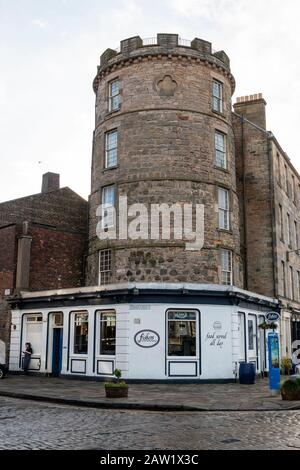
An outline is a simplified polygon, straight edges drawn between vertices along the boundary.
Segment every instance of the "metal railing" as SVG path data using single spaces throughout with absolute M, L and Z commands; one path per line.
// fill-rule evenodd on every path
M 158 45 L 157 41 L 157 37 L 148 37 L 150 38 L 144 38 L 143 41 L 142 39 L 143 47 L 145 46 Z M 191 47 L 191 40 L 178 37 L 178 45 L 181 46 L 187 47 Z M 120 46 L 114 49 L 118 55 L 121 51 Z M 212 54 L 214 54 L 217 52 L 216 50 L 212 49 Z
M 178 41 L 178 45 L 187 47 L 191 47 L 191 40 L 187 39 L 184 39 L 179 37 Z
M 157 37 L 149 37 L 151 38 L 147 38 L 143 39 L 143 46 L 156 45 L 157 45 Z

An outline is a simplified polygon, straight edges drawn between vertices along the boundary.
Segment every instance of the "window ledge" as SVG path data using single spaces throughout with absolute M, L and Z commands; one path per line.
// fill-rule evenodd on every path
M 105 114 L 105 118 L 117 113 L 120 112 L 121 108 L 120 106 L 119 108 L 111 111 L 107 111 Z
M 119 168 L 119 165 L 115 165 L 107 168 L 102 169 L 102 173 L 105 173 L 109 171 L 114 170 Z
M 211 109 L 212 113 L 213 113 L 223 118 L 224 119 L 226 119 L 226 116 L 224 112 L 216 111 L 218 110 Z
M 230 174 L 230 171 L 226 168 L 221 167 L 216 164 L 214 164 L 214 168 L 223 172 L 227 174 Z
M 226 229 L 218 228 L 217 231 L 221 233 L 225 233 L 228 234 L 233 235 L 233 233 L 232 229 Z

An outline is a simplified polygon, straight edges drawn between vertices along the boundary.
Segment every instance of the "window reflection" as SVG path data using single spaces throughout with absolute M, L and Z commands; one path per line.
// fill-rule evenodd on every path
M 183 312 L 168 312 L 168 355 L 171 356 L 188 356 L 186 357 L 196 356 L 196 312 Z
M 88 312 L 82 312 L 80 313 L 76 313 L 74 317 L 74 354 L 87 354 L 88 350 Z
M 115 312 L 102 312 L 100 322 L 100 355 L 115 355 L 116 343 L 116 316 Z

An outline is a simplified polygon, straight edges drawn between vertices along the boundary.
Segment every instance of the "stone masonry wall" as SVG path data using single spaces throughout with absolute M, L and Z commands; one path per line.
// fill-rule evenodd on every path
M 98 251 L 110 246 L 114 253 L 112 282 L 120 282 L 128 280 L 206 282 L 220 283 L 220 247 L 233 250 L 235 284 L 243 287 L 243 271 L 240 253 L 239 212 L 236 189 L 235 158 L 231 116 L 231 97 L 233 90 L 233 82 L 227 65 L 223 67 L 203 62 L 189 47 L 174 48 L 172 44 L 169 56 L 163 54 L 168 48 L 148 47 L 130 52 L 135 58 L 131 62 L 117 65 L 111 70 L 107 61 L 104 76 L 100 67 L 97 80 L 96 97 L 96 126 L 94 136 L 92 171 L 92 190 L 90 198 L 89 241 L 86 284 L 98 284 Z M 133 240 L 100 241 L 96 235 L 96 210 L 101 201 L 102 188 L 114 183 L 117 197 L 125 194 L 128 198 L 128 204 L 143 203 L 150 209 L 150 204 L 196 203 L 205 205 L 205 234 L 204 247 L 200 252 L 186 252 L 183 243 L 172 241 L 155 241 Z M 229 231 L 218 230 L 218 186 L 230 191 L 231 227 Z M 118 165 L 112 169 L 105 169 L 105 132 L 118 129 Z M 226 170 L 217 169 L 214 162 L 214 141 L 215 129 L 227 134 L 227 150 L 228 166 Z M 115 113 L 108 112 L 107 97 L 109 80 L 119 78 L 121 89 L 121 109 Z M 213 78 L 223 82 L 223 113 L 212 112 L 212 88 Z M 110 63 L 119 64 L 115 56 Z

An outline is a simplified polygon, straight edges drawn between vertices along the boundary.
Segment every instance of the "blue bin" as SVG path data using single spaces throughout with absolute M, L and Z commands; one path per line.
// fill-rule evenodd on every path
M 253 384 L 255 383 L 256 373 L 256 368 L 255 364 L 251 362 L 251 363 L 242 362 L 241 364 L 240 362 L 239 373 L 239 378 L 240 384 Z

